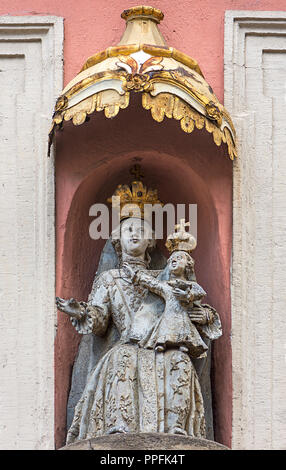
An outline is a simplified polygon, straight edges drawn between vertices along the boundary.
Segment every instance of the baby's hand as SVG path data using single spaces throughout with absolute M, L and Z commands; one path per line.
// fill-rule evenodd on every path
M 191 289 L 183 290 L 178 288 L 174 288 L 174 295 L 182 302 L 184 302 L 189 303 L 193 301 L 193 295 L 190 290 Z
M 174 279 L 176 280 L 172 280 L 168 281 L 168 284 L 173 287 L 184 290 L 187 290 L 192 288 L 192 283 L 188 281 L 181 279 Z
M 131 280 L 133 281 L 136 275 L 136 273 L 128 263 L 123 263 L 122 267 L 124 271 Z

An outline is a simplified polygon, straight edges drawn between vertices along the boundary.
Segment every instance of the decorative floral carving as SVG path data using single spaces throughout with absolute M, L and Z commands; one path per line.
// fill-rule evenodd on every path
M 64 94 L 58 100 L 53 120 L 53 126 L 49 134 L 51 143 L 56 126 L 61 126 L 63 121 L 72 120 L 74 125 L 80 125 L 84 123 L 87 117 L 95 111 L 104 111 L 106 118 L 114 118 L 121 109 L 128 107 L 131 91 L 142 93 L 142 105 L 144 109 L 150 110 L 154 120 L 162 122 L 165 116 L 179 121 L 183 132 L 192 133 L 195 128 L 200 129 L 204 128 L 213 135 L 213 139 L 216 145 L 220 146 L 222 142 L 227 144 L 228 152 L 231 159 L 237 158 L 237 153 L 233 135 L 235 131 L 227 127 L 232 120 L 224 108 L 220 109 L 219 104 L 202 97 L 206 115 L 201 114 L 182 99 L 170 93 L 162 92 L 153 97 L 150 93 L 153 89 L 157 79 L 160 81 L 160 76 L 148 74 L 161 67 L 160 57 L 152 57 L 140 65 L 131 57 L 120 57 L 120 61 L 116 64 L 125 70 L 121 72 L 120 78 L 124 92 L 122 96 L 114 90 L 105 90 L 95 94 L 67 109 L 67 98 Z M 170 73 L 164 70 L 160 72 L 167 82 L 170 78 Z M 118 79 L 118 73 L 113 76 Z M 183 87 L 184 80 L 180 79 Z M 106 78 L 113 75 L 109 73 Z
M 156 28 L 156 23 L 163 17 L 160 11 L 151 7 L 141 6 L 128 9 L 123 15 L 129 25 L 119 44 L 103 50 L 88 58 L 80 72 L 65 88 L 57 102 L 56 109 L 53 119 L 53 126 L 49 135 L 49 150 L 51 145 L 55 129 L 60 128 L 65 120 L 72 119 L 73 125 L 79 125 L 85 122 L 87 116 L 95 111 L 104 111 L 106 117 L 113 118 L 118 114 L 119 110 L 129 105 L 129 92 L 154 93 L 155 97 L 149 96 L 157 102 L 164 101 L 161 95 L 172 94 L 173 98 L 178 97 L 180 103 L 178 112 L 152 104 L 151 109 L 152 116 L 157 122 L 161 122 L 165 116 L 179 120 L 183 131 L 190 134 L 195 128 L 204 129 L 206 121 L 217 126 L 218 130 L 208 128 L 213 135 L 216 146 L 226 142 L 231 160 L 236 156 L 235 145 L 235 130 L 230 116 L 222 104 L 220 104 L 211 87 L 206 81 L 198 64 L 195 60 L 172 47 L 162 44 L 161 35 Z M 136 22 L 142 22 L 142 15 L 147 17 L 142 30 L 142 36 L 137 34 L 142 26 Z M 225 125 L 229 130 L 232 137 L 231 143 L 228 136 L 223 136 Z M 99 101 L 103 94 L 105 98 L 101 104 Z M 150 44 L 150 38 L 154 38 L 154 43 Z M 147 98 L 143 98 L 143 107 Z M 171 106 L 171 100 L 166 107 Z M 123 43 L 128 38 L 127 44 Z
M 123 82 L 122 88 L 126 91 L 131 91 L 139 92 L 148 91 L 148 92 L 152 91 L 153 87 L 152 83 L 149 82 L 150 78 L 149 75 L 145 74 L 135 73 L 137 74 L 128 74 Z
M 118 363 L 118 368 L 116 372 L 116 375 L 119 381 L 125 382 L 127 378 L 127 374 L 131 364 L 130 363 L 130 355 L 127 351 L 123 350 L 123 352 L 120 356 Z
M 107 428 L 111 428 L 115 426 L 116 425 L 117 417 L 117 402 L 114 396 L 112 396 L 106 403 L 105 417 L 106 419 L 106 426 Z
M 170 414 L 170 412 L 174 414 L 176 417 L 176 425 L 178 426 L 173 426 L 183 429 L 184 427 L 184 426 L 186 418 L 186 408 L 185 408 L 181 406 L 175 406 L 167 410 Z
M 172 388 L 174 392 L 174 394 L 179 393 L 177 394 L 182 395 L 184 391 L 185 387 L 189 385 L 189 381 L 188 372 L 185 368 L 184 371 L 185 372 L 184 376 L 179 376 L 174 384 L 172 384 Z
M 119 408 L 121 412 L 123 420 L 128 424 L 131 424 L 133 420 L 133 413 L 132 411 L 133 407 L 133 403 L 131 399 L 129 394 L 127 395 L 123 395 L 120 397 L 120 401 Z
M 68 99 L 64 94 L 57 99 L 55 106 L 55 112 L 61 111 L 65 109 L 67 107 L 68 103 Z
M 217 122 L 220 127 L 222 123 L 222 115 L 218 107 L 215 103 L 211 101 L 212 102 L 207 103 L 205 107 L 206 112 L 209 118 Z
M 151 57 L 142 63 L 138 62 L 134 57 L 128 56 L 118 56 L 119 62 L 116 63 L 117 66 L 127 71 L 130 75 L 134 76 L 138 74 L 139 75 L 143 75 L 148 72 L 161 70 L 163 67 L 161 63 L 163 59 L 162 57 Z
M 199 113 L 180 98 L 168 93 L 161 93 L 154 97 L 153 97 L 147 93 L 143 93 L 142 98 L 142 105 L 144 109 L 152 111 L 150 112 L 154 120 L 158 122 L 162 122 L 165 116 L 169 118 L 173 118 L 180 121 L 181 128 L 184 132 L 191 133 L 195 128 L 200 129 L 204 128 L 213 135 L 213 139 L 216 145 L 220 146 L 222 142 L 227 143 L 229 156 L 233 160 L 237 155 L 236 147 L 229 129 L 225 126 L 222 131 L 216 122 L 212 122 L 206 117 Z M 213 115 L 215 115 L 215 111 L 213 107 Z
M 95 407 L 91 411 L 91 415 L 90 426 L 91 430 L 90 434 L 92 435 L 97 434 L 103 429 L 104 422 L 103 417 L 103 400 L 104 399 L 100 398 L 96 401 Z

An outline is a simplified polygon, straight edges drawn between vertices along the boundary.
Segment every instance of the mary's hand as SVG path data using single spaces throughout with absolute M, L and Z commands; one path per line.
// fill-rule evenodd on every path
M 56 297 L 56 305 L 58 309 L 72 317 L 78 320 L 84 319 L 85 315 L 85 308 L 84 310 L 85 303 L 83 302 L 79 302 L 72 298 L 66 300 L 59 297 Z
M 202 307 L 196 306 L 194 306 L 191 310 L 189 314 L 189 318 L 193 321 L 199 324 L 204 325 L 207 323 L 208 323 L 208 318 L 206 310 Z
M 134 270 L 132 268 L 128 263 L 123 263 L 122 267 L 124 271 L 127 275 L 133 282 L 134 279 L 136 274 Z

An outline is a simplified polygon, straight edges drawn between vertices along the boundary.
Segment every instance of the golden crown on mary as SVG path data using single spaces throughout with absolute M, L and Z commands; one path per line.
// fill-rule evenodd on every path
M 143 219 L 146 218 L 146 210 L 149 214 L 151 207 L 157 204 L 163 207 L 163 203 L 159 200 L 157 190 L 149 189 L 140 181 L 133 181 L 130 185 L 124 184 L 118 185 L 112 197 L 108 198 L 106 202 L 112 203 L 113 208 L 120 210 L 120 220 L 130 217 L 139 217 Z

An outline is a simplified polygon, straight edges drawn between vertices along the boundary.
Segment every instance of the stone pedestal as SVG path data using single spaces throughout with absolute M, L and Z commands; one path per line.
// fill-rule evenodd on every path
M 230 450 L 223 445 L 213 441 L 186 436 L 160 433 L 141 433 L 139 434 L 123 433 L 104 436 L 102 436 L 77 442 L 63 447 L 59 450 L 144 450 Z

